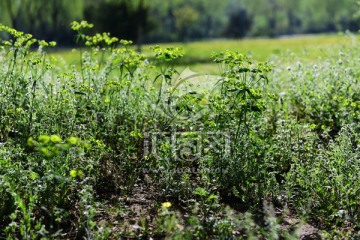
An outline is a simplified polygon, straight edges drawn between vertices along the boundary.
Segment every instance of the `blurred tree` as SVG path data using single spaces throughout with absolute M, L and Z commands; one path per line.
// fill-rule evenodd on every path
M 230 14 L 229 21 L 226 28 L 224 33 L 226 37 L 235 38 L 241 38 L 245 37 L 247 33 L 250 29 L 251 28 L 252 20 L 248 13 L 246 9 L 241 8 L 237 10 Z
M 52 1 L 44 0 L 4 0 L 0 2 L 0 21 L 3 23 L 22 31 L 33 34 L 36 38 L 40 38 L 48 40 L 55 40 L 63 44 L 71 44 L 73 38 L 69 26 L 70 22 L 74 20 L 79 20 L 82 18 L 83 6 L 83 0 L 50 0 Z
M 284 8 L 285 10 L 285 14 L 287 18 L 287 24 L 286 29 L 284 33 L 287 34 L 293 34 L 300 33 L 302 29 L 301 30 L 302 25 L 302 21 L 300 7 L 300 2 L 302 1 L 294 0 L 281 0 L 281 4 Z
M 149 16 L 149 5 L 143 0 L 134 0 L 130 1 L 124 0 L 111 0 L 107 1 L 102 1 L 92 2 L 92 4 L 87 3 L 84 12 L 85 18 L 89 21 L 95 23 L 95 31 L 100 32 L 109 32 L 113 35 L 121 39 L 126 39 L 135 41 L 138 45 L 138 50 L 140 50 L 141 45 L 143 42 L 144 36 L 153 26 L 151 23 Z
M 360 1 L 357 1 L 357 7 L 354 9 L 356 9 L 354 13 L 348 21 L 347 19 L 346 27 L 347 25 L 347 29 L 349 29 L 351 31 L 356 31 L 360 30 Z
M 221 37 L 224 31 L 228 19 L 228 15 L 226 14 L 226 10 L 228 3 L 229 5 L 229 0 L 216 1 L 200 0 L 196 0 L 191 3 L 199 14 L 199 18 L 195 23 L 193 35 L 198 38 L 208 38 Z M 198 35 L 195 34 L 198 33 Z
M 170 0 L 166 1 L 160 0 L 152 0 L 150 6 L 150 15 L 153 16 L 153 20 L 156 24 L 157 28 L 148 34 L 148 41 L 174 41 L 184 39 L 192 40 L 199 39 L 221 37 L 227 22 L 226 8 L 228 4 L 229 0 L 216 1 L 212 0 Z
M 191 25 L 193 25 L 199 18 L 199 14 L 196 9 L 189 5 L 185 5 L 180 7 L 175 8 L 173 12 L 175 20 L 175 24 L 177 32 L 178 32 L 179 40 L 187 40 L 190 36 Z
M 233 0 L 233 6 L 229 9 L 236 9 L 236 6 L 239 5 L 246 9 L 251 17 L 253 21 L 252 27 L 250 31 L 250 35 L 255 36 L 265 35 L 269 36 L 273 36 L 276 26 L 276 19 L 277 11 L 273 11 L 276 9 L 275 3 L 271 0 L 265 0 L 267 1 L 259 0 Z
M 17 19 L 19 10 L 21 5 L 21 0 L 4 0 L 0 1 L 0 6 L 2 10 L 2 20 L 4 23 L 9 25 L 14 28 L 18 28 L 18 23 Z
M 232 37 L 255 36 L 276 36 L 286 34 L 327 32 L 342 31 L 347 29 L 358 30 L 360 26 L 360 17 L 353 16 L 357 10 L 356 0 L 255 0 L 223 0 L 219 1 L 211 0 L 117 0 L 0 0 L 0 22 L 26 32 L 30 32 L 38 38 L 57 41 L 61 44 L 70 44 L 74 34 L 69 30 L 69 23 L 75 20 L 81 20 L 85 15 L 85 19 L 95 24 L 95 31 L 102 32 L 109 32 L 118 37 L 133 40 L 137 43 L 139 48 L 143 42 L 152 42 L 190 40 L 228 36 Z

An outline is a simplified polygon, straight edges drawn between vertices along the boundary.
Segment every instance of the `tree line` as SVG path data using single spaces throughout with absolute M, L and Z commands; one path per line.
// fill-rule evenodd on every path
M 39 38 L 56 41 L 61 45 L 69 45 L 74 44 L 74 33 L 68 28 L 71 21 L 84 19 L 95 24 L 94 32 L 109 32 L 116 37 L 133 40 L 138 43 L 182 41 L 187 41 L 225 37 L 236 38 L 259 36 L 275 37 L 281 35 L 343 31 L 347 30 L 356 31 L 360 28 L 360 22 L 356 0 L 250 0 L 148 0 L 14 0 L 0 0 L 0 22 L 15 28 L 32 34 Z

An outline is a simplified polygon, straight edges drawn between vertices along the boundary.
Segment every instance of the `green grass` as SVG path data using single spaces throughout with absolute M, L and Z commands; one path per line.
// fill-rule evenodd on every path
M 290 51 L 296 54 L 304 54 L 307 58 L 312 59 L 316 58 L 320 55 L 325 54 L 323 50 L 339 45 L 348 43 L 349 40 L 340 35 L 310 35 L 308 36 L 297 36 L 288 38 L 268 39 L 255 39 L 233 40 L 220 40 L 204 41 L 187 43 L 165 44 L 160 44 L 161 47 L 182 47 L 185 51 L 187 58 L 195 60 L 191 62 L 208 61 L 211 53 L 216 52 L 220 52 L 225 50 L 234 51 L 251 55 L 256 59 L 263 61 L 267 60 L 271 55 L 278 55 L 287 51 Z M 148 49 L 149 45 L 145 45 L 143 48 L 144 50 Z M 148 51 L 144 52 L 148 54 Z
M 162 47 L 180 47 L 184 49 L 185 55 L 181 60 L 179 64 L 179 69 L 189 66 L 194 71 L 205 73 L 217 73 L 218 70 L 210 57 L 212 53 L 218 53 L 226 50 L 238 52 L 246 54 L 259 61 L 268 61 L 271 57 L 278 56 L 288 56 L 290 52 L 294 56 L 298 56 L 309 61 L 328 57 L 332 52 L 336 51 L 343 46 L 349 46 L 352 42 L 351 38 L 342 34 L 332 35 L 306 35 L 283 38 L 270 39 L 266 38 L 235 40 L 214 40 L 183 43 L 175 43 L 157 44 Z M 69 63 L 79 63 L 79 50 L 65 50 L 54 51 L 53 55 L 63 57 Z M 154 44 L 142 46 L 143 55 L 152 56 L 152 52 L 150 48 L 154 46 Z

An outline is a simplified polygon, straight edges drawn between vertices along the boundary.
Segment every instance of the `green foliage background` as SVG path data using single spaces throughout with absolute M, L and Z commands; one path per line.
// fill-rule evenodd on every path
M 359 24 L 357 13 L 357 0 L 345 0 L 341 1 L 331 0 L 241 0 L 208 1 L 204 0 L 171 0 L 167 1 L 153 0 L 102 0 L 98 1 L 86 0 L 55 0 L 51 1 L 39 0 L 2 0 L 0 4 L 0 22 L 7 25 L 32 34 L 39 38 L 58 41 L 59 45 L 68 44 L 74 44 L 74 37 L 68 29 L 69 22 L 82 19 L 95 23 L 95 32 L 110 32 L 115 36 L 122 39 L 130 39 L 140 43 L 146 42 L 183 41 L 225 37 L 239 38 L 247 36 L 280 36 L 278 35 L 344 31 L 348 29 L 354 31 L 358 30 Z

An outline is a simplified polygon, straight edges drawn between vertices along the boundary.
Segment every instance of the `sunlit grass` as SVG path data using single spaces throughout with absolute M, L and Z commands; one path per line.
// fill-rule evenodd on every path
M 357 36 L 350 36 L 341 34 L 331 35 L 308 35 L 270 39 L 262 38 L 254 39 L 232 40 L 213 40 L 183 43 L 179 43 L 157 44 L 163 47 L 179 47 L 183 48 L 185 52 L 185 56 L 181 61 L 178 68 L 180 70 L 186 67 L 191 67 L 191 70 L 209 73 L 216 73 L 218 70 L 210 57 L 212 53 L 216 53 L 227 50 L 234 51 L 250 55 L 254 59 L 258 61 L 268 61 L 271 57 L 278 56 L 297 56 L 309 61 L 328 57 L 332 52 L 337 51 L 343 46 L 351 45 Z M 78 64 L 80 55 L 79 50 L 63 49 L 51 54 L 60 56 L 69 63 Z M 152 53 L 151 48 L 156 44 L 152 44 L 141 47 L 144 55 L 151 57 Z

